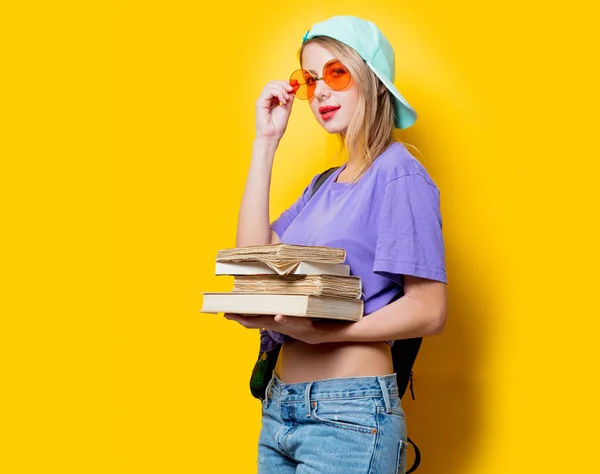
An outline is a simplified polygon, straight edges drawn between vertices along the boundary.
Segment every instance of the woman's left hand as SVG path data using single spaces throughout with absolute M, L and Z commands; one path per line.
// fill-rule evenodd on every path
M 293 338 L 309 344 L 317 344 L 333 341 L 332 335 L 339 331 L 344 324 L 355 324 L 352 322 L 342 322 L 314 321 L 307 317 L 285 316 L 280 314 L 275 316 L 269 315 L 246 316 L 238 314 L 228 313 L 223 313 L 226 319 L 233 320 L 245 327 L 251 329 L 270 329 L 287 335 Z

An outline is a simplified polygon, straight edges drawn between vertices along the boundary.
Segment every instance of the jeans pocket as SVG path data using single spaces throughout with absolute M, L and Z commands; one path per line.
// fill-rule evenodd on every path
M 398 452 L 398 459 L 397 463 L 398 469 L 398 474 L 405 474 L 406 468 L 406 455 L 408 447 L 408 443 L 404 440 L 400 440 Z
M 312 416 L 317 420 L 330 426 L 342 429 L 350 430 L 368 434 L 373 434 L 377 433 L 376 407 L 372 398 L 361 398 L 357 399 L 344 399 L 318 400 L 312 402 Z

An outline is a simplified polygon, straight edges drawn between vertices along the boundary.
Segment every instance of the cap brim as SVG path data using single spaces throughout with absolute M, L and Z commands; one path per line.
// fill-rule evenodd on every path
M 367 62 L 368 65 L 375 75 L 380 79 L 387 89 L 391 92 L 394 99 L 395 117 L 395 127 L 401 129 L 405 129 L 414 124 L 417 119 L 417 113 L 410 105 L 390 80 L 375 67 L 371 63 Z

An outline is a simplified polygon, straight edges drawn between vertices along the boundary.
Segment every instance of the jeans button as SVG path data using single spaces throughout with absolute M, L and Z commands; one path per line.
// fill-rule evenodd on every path
M 286 396 L 288 395 L 288 391 L 287 389 L 283 389 L 281 393 L 282 396 Z

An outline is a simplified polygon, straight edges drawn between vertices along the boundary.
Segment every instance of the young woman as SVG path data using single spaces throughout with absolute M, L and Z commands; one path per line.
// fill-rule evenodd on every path
M 394 86 L 394 51 L 374 23 L 350 16 L 339 16 L 316 24 L 305 34 L 300 52 L 300 69 L 292 74 L 290 81 L 271 81 L 266 85 L 257 102 L 256 133 L 250 169 L 240 209 L 237 236 L 237 246 L 279 243 L 332 246 L 345 249 L 352 274 L 362 278 L 365 317 L 354 323 L 326 323 L 282 315 L 245 317 L 233 314 L 224 315 L 248 328 L 261 329 L 261 350 L 268 350 L 278 343 L 283 343 L 263 406 L 258 461 L 260 474 L 397 474 L 405 471 L 406 427 L 390 352 L 394 340 L 439 334 L 444 329 L 446 314 L 446 273 L 438 188 L 418 160 L 399 142 L 393 141 L 393 128 L 408 128 L 416 119 L 416 113 Z M 295 203 L 270 225 L 269 220 L 269 190 L 274 155 L 287 126 L 294 100 L 306 98 L 317 121 L 327 132 L 340 135 L 349 154 L 346 163 L 333 173 L 311 198 L 316 175 Z

